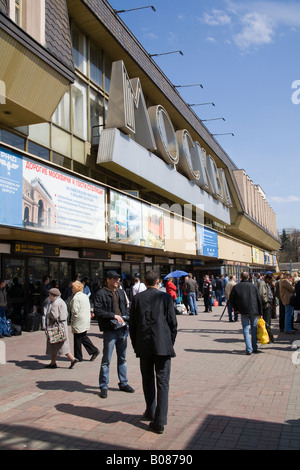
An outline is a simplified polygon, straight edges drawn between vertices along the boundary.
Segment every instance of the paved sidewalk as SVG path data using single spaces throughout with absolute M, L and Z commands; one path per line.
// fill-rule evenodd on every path
M 2 339 L 6 346 L 6 364 L 0 365 L 0 449 L 26 450 L 133 450 L 178 451 L 230 449 L 300 449 L 300 370 L 297 364 L 298 354 L 291 349 L 292 342 L 300 339 L 300 334 L 288 335 L 278 332 L 278 319 L 272 321 L 275 343 L 259 347 L 261 354 L 246 356 L 240 321 L 232 323 L 228 322 L 227 311 L 220 322 L 223 307 L 214 307 L 212 313 L 203 313 L 203 301 L 199 300 L 199 316 L 177 315 L 179 327 L 175 348 L 177 355 L 172 361 L 172 366 L 168 422 L 163 435 L 158 435 L 148 431 L 148 423 L 140 420 L 145 408 L 138 362 L 129 343 L 127 359 L 129 383 L 137 390 L 133 395 L 119 391 L 116 370 L 116 356 L 114 352 L 110 375 L 110 387 L 107 399 L 101 399 L 98 395 L 98 378 L 101 355 L 92 363 L 85 352 L 84 361 L 70 370 L 67 358 L 59 359 L 59 368 L 52 370 L 43 368 L 50 360 L 45 354 L 45 335 L 43 331 L 31 333 L 23 332 L 22 336 Z M 102 339 L 96 324 L 91 324 L 90 338 L 102 350 Z

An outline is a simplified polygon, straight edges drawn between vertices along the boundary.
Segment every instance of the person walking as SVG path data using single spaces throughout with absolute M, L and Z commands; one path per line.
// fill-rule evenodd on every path
M 261 296 L 263 312 L 263 318 L 268 325 L 270 328 L 271 326 L 272 312 L 272 308 L 274 297 L 271 287 L 273 281 L 273 277 L 272 274 L 266 274 L 259 283 L 258 285 L 258 289 Z
M 205 308 L 204 312 L 212 312 L 212 285 L 208 275 L 205 275 L 203 284 L 202 289 L 204 302 Z
M 74 356 L 80 363 L 83 359 L 82 352 L 82 345 L 84 347 L 90 356 L 90 360 L 93 361 L 99 354 L 99 349 L 95 346 L 87 335 L 87 331 L 90 329 L 91 309 L 89 298 L 84 292 L 84 284 L 79 281 L 75 281 L 72 285 L 72 290 L 73 296 L 70 303 L 71 321 L 71 327 L 74 338 Z
M 130 336 L 133 348 L 136 355 L 140 360 L 140 366 L 146 409 L 143 417 L 150 421 L 149 430 L 159 434 L 164 433 L 164 427 L 167 423 L 168 403 L 169 388 L 171 365 L 171 358 L 175 357 L 174 345 L 177 333 L 177 320 L 174 307 L 174 304 L 170 295 L 159 290 L 159 279 L 158 275 L 155 271 L 151 270 L 145 274 L 145 282 L 147 290 L 135 296 L 132 301 L 130 322 L 129 326 Z
M 294 310 L 292 305 L 290 305 L 290 300 L 295 290 L 291 280 L 291 276 L 289 272 L 284 273 L 282 280 L 280 278 L 279 284 L 280 294 L 281 300 L 285 308 L 285 316 L 284 333 L 291 334 L 295 332 L 293 329 L 293 310 Z
M 236 284 L 236 277 L 232 275 L 231 275 L 226 285 L 224 293 L 225 293 L 225 297 L 227 301 L 227 307 L 229 320 L 230 322 L 237 321 L 237 314 L 234 310 L 234 320 L 232 317 L 233 308 L 232 305 L 229 300 L 230 294 L 232 290 L 232 289 Z
M 221 275 L 216 279 L 216 298 L 218 302 L 218 306 L 223 306 L 222 301 L 222 300 L 224 293 L 224 286 L 225 288 L 224 281 L 224 277 L 225 276 Z
M 184 284 L 184 288 L 187 294 L 187 297 L 188 303 L 190 307 L 190 315 L 198 315 L 198 311 L 196 301 L 198 290 L 198 286 L 197 281 L 193 279 L 193 275 L 189 272 L 187 279 L 186 279 Z
M 11 335 L 8 329 L 6 315 L 7 299 L 6 284 L 6 280 L 4 279 L 0 279 L 0 337 L 7 336 L 5 337 L 10 337 Z
M 170 294 L 174 302 L 174 304 L 177 298 L 177 288 L 175 284 L 173 282 L 173 278 L 171 277 L 169 277 L 166 282 L 166 292 Z
M 40 286 L 40 295 L 41 315 L 41 329 L 44 330 L 46 329 L 46 318 L 48 309 L 50 302 L 49 291 L 50 287 L 49 286 L 50 280 L 49 276 L 44 276 L 42 279 L 42 283 Z
M 67 307 L 65 303 L 61 297 L 60 291 L 56 288 L 49 289 L 49 298 L 50 302 L 48 306 L 47 319 L 47 323 L 49 327 L 51 327 L 58 323 L 62 324 L 64 329 L 65 335 L 67 339 L 63 342 L 51 344 L 47 337 L 46 354 L 51 355 L 51 363 L 44 367 L 51 369 L 57 368 L 56 359 L 57 355 L 66 355 L 71 363 L 69 369 L 73 368 L 77 361 L 77 360 L 71 353 L 68 335 L 68 329 L 67 322 L 68 314 Z
M 256 286 L 249 282 L 249 276 L 248 272 L 243 272 L 241 275 L 241 282 L 235 285 L 232 289 L 229 299 L 230 302 L 237 313 L 241 314 L 241 320 L 244 338 L 246 346 L 246 354 L 250 355 L 258 352 L 257 343 L 257 327 L 258 317 L 262 315 L 262 308 L 261 297 Z
M 100 398 L 107 398 L 107 394 L 109 381 L 109 372 L 111 359 L 114 347 L 116 347 L 117 359 L 117 368 L 119 380 L 119 390 L 129 393 L 134 393 L 135 390 L 128 384 L 126 356 L 127 350 L 127 338 L 128 334 L 127 327 L 127 323 L 124 318 L 128 319 L 129 315 L 127 308 L 127 301 L 124 290 L 119 287 L 120 275 L 115 271 L 108 271 L 106 275 L 105 286 L 96 293 L 94 301 L 94 308 L 95 316 L 98 321 L 100 331 L 103 331 L 103 353 L 100 370 L 99 378 Z

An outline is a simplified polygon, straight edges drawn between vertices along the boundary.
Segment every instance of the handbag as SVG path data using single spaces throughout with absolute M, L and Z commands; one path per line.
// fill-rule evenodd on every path
M 52 326 L 53 327 L 48 327 L 46 330 L 46 334 L 50 344 L 54 344 L 59 343 L 66 341 L 67 337 L 66 337 L 64 328 L 62 324 L 61 323 L 57 323 Z

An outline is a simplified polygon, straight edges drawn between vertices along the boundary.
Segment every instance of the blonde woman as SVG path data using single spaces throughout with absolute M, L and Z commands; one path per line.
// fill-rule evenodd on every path
M 91 316 L 90 309 L 90 304 L 88 296 L 83 292 L 84 284 L 79 281 L 72 282 L 72 290 L 73 296 L 70 304 L 72 333 L 74 334 L 74 356 L 79 361 L 83 361 L 82 350 L 82 344 L 91 357 L 90 360 L 93 361 L 99 355 L 99 351 L 97 347 L 96 348 L 87 335 L 87 332 L 90 327 L 90 320 Z

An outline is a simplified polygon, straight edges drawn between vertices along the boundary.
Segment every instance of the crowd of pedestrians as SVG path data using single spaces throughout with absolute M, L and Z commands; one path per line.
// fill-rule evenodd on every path
M 268 328 L 270 341 L 273 341 L 272 322 L 276 317 L 276 306 L 279 306 L 279 326 L 281 331 L 289 335 L 295 333 L 294 322 L 300 321 L 300 279 L 298 274 L 285 273 L 275 278 L 271 272 L 262 275 L 242 272 L 239 280 L 234 276 L 221 275 L 216 277 L 207 274 L 198 280 L 190 273 L 179 278 L 160 279 L 155 271 L 149 270 L 141 281 L 139 275 L 129 283 L 122 283 L 120 274 L 115 271 L 109 271 L 105 274 L 104 285 L 95 289 L 90 288 L 88 279 L 77 279 L 59 290 L 47 275 L 40 285 L 40 307 L 41 329 L 45 330 L 57 323 L 63 324 L 65 339 L 62 343 L 50 344 L 48 337 L 46 341 L 46 354 L 50 356 L 50 363 L 44 367 L 51 369 L 57 368 L 57 356 L 66 355 L 70 362 L 70 369 L 83 360 L 82 347 L 86 349 L 92 362 L 101 354 L 88 335 L 92 317 L 96 320 L 103 335 L 102 347 L 103 347 L 99 373 L 99 395 L 103 400 L 108 397 L 110 374 L 110 365 L 114 349 L 117 356 L 117 369 L 119 391 L 133 394 L 135 391 L 128 382 L 126 357 L 128 337 L 130 338 L 134 351 L 139 359 L 146 409 L 142 419 L 150 421 L 149 430 L 161 434 L 167 421 L 169 385 L 171 369 L 171 358 L 175 356 L 174 346 L 177 332 L 176 304 L 183 302 L 189 315 L 199 315 L 199 299 L 203 298 L 204 312 L 211 313 L 214 305 L 224 306 L 223 315 L 226 310 L 228 322 L 236 322 L 240 317 L 247 355 L 258 353 L 257 340 L 257 328 L 259 317 L 263 318 Z M 7 297 L 5 280 L 0 279 L 0 336 L 10 336 L 6 317 Z M 73 335 L 74 352 L 70 348 L 68 324 Z

